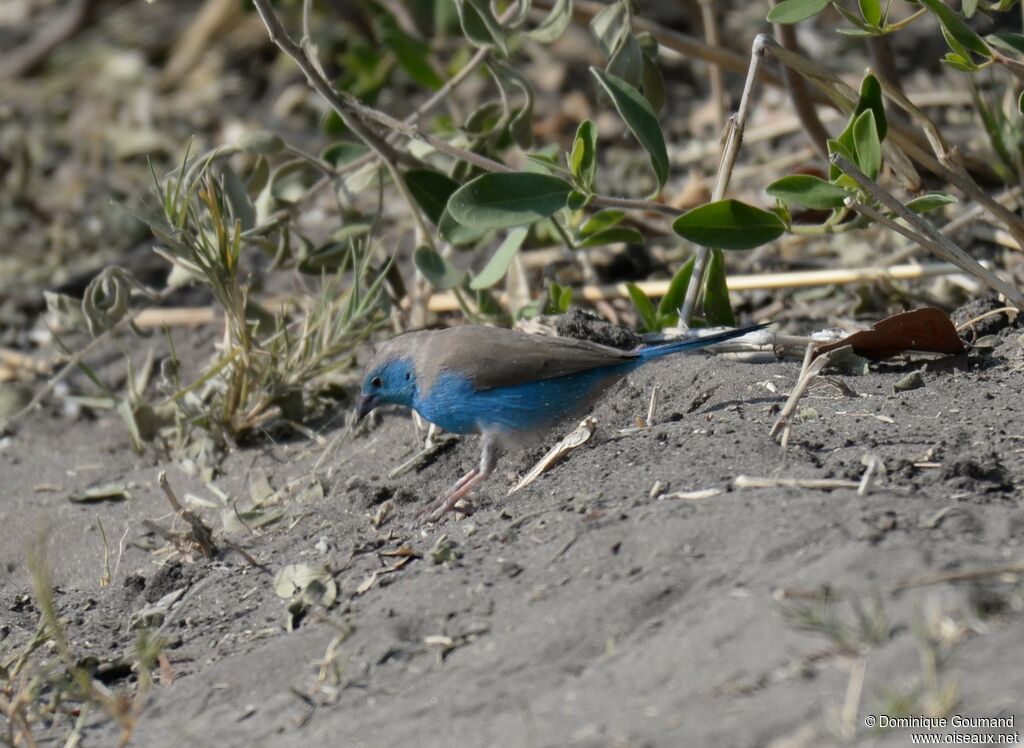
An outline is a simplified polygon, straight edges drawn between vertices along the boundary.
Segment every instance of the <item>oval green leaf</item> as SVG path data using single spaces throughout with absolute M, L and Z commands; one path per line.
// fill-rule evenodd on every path
M 573 4 L 572 0 L 556 0 L 546 18 L 535 28 L 527 32 L 528 36 L 536 42 L 544 44 L 550 43 L 562 35 L 572 18 Z
M 1024 34 L 1009 32 L 1001 32 L 1003 33 L 991 34 L 985 37 L 985 41 L 992 45 L 1000 48 L 1012 54 L 1024 55 Z
M 578 231 L 580 237 L 587 237 L 616 225 L 624 219 L 625 215 L 624 211 L 616 209 L 606 209 L 598 212 L 587 219 L 580 227 Z
M 982 38 L 969 27 L 961 17 L 948 7 L 940 0 L 918 0 L 920 4 L 926 7 L 936 15 L 943 28 L 963 47 L 986 58 L 990 58 L 992 54 Z
M 558 178 L 542 174 L 523 172 L 485 174 L 471 181 L 452 194 L 448 202 L 448 211 L 455 220 L 466 226 L 481 229 L 500 229 L 526 224 L 548 217 L 565 206 L 568 198 L 573 189 L 570 184 Z
M 580 186 L 587 190 L 592 189 L 596 168 L 597 133 L 593 122 L 585 119 L 578 127 L 569 157 L 569 164 L 572 175 Z
M 853 134 L 857 155 L 857 162 L 859 167 L 869 178 L 874 179 L 878 176 L 881 166 L 882 155 L 880 142 L 875 121 L 874 112 L 869 109 L 860 114 L 854 122 Z
M 619 226 L 599 231 L 588 236 L 576 245 L 580 248 L 600 246 L 615 243 L 638 244 L 642 244 L 644 240 L 643 235 L 635 228 L 623 226 Z
M 636 89 L 620 78 L 594 67 L 590 67 L 592 72 L 612 99 L 614 105 L 630 131 L 647 151 L 660 187 L 664 185 L 669 173 L 669 163 L 664 137 L 654 111 L 649 103 Z
M 879 0 L 859 0 L 859 6 L 862 16 L 867 24 L 873 27 L 879 27 L 882 19 L 882 9 Z
M 826 6 L 830 4 L 831 0 L 784 0 L 768 12 L 767 20 L 773 23 L 790 24 L 800 22 L 821 12 Z
M 743 250 L 752 249 L 775 240 L 785 232 L 785 223 L 775 214 L 733 199 L 727 199 L 697 207 L 676 219 L 672 226 L 675 233 L 684 238 L 700 245 L 729 250 Z
M 710 325 L 717 326 L 735 326 L 736 322 L 729 297 L 725 271 L 724 254 L 719 249 L 712 250 L 706 278 L 703 308 L 705 318 Z
M 935 192 L 922 195 L 911 200 L 906 205 L 907 208 L 916 213 L 925 213 L 939 208 L 949 204 L 957 203 L 958 199 L 954 196 L 948 193 L 942 192 Z
M 789 205 L 796 205 L 806 208 L 821 210 L 829 210 L 843 207 L 845 198 L 850 194 L 841 187 L 812 175 L 795 174 L 785 177 L 774 182 L 766 187 L 767 194 L 780 200 Z
M 430 169 L 411 169 L 402 176 L 411 195 L 432 223 L 438 225 L 450 197 L 459 187 L 458 183 L 443 173 Z
M 664 318 L 676 313 L 683 304 L 692 273 L 696 257 L 691 257 L 674 275 L 665 294 L 659 303 L 658 312 L 659 318 Z
M 876 128 L 879 140 L 883 141 L 887 133 L 887 118 L 885 112 L 881 86 L 876 76 L 868 73 L 862 81 L 860 89 L 858 102 L 852 120 L 868 109 L 874 112 Z
M 425 245 L 421 245 L 414 250 L 413 257 L 414 264 L 421 274 L 438 290 L 449 290 L 459 285 L 462 280 L 463 274 L 456 270 L 450 262 L 434 249 Z
M 520 227 L 510 231 L 505 239 L 497 249 L 481 272 L 471 280 L 470 287 L 475 290 L 486 288 L 494 285 L 504 277 L 513 258 L 525 239 L 529 231 L 529 227 Z
M 658 331 L 658 315 L 652 302 L 645 292 L 632 282 L 627 282 L 626 286 L 629 295 L 634 305 L 642 320 L 645 331 L 650 332 L 654 332 Z

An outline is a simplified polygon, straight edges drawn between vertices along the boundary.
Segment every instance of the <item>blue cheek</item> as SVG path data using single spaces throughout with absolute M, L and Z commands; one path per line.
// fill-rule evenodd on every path
M 483 430 L 528 431 L 543 429 L 583 408 L 604 387 L 634 368 L 633 361 L 620 366 L 606 367 L 568 376 L 535 381 L 518 385 L 475 391 L 467 378 L 447 373 L 440 376 L 426 397 L 416 397 L 413 406 L 423 417 L 451 433 L 469 433 Z

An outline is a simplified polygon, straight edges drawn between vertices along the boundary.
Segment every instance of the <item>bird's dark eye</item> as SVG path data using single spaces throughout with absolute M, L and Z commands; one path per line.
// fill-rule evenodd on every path
M 374 377 L 371 381 L 371 386 L 375 388 L 380 388 L 382 385 L 382 381 L 380 377 Z
M 406 372 L 405 375 L 405 379 L 406 381 L 410 381 L 411 379 L 411 372 Z

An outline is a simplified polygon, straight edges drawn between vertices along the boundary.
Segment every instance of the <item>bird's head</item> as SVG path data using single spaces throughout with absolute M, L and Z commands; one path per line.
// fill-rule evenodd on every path
M 384 404 L 393 404 L 411 407 L 416 394 L 416 382 L 415 369 L 410 358 L 392 358 L 381 361 L 379 355 L 370 365 L 364 379 L 357 410 L 358 418 L 361 419 L 378 406 Z

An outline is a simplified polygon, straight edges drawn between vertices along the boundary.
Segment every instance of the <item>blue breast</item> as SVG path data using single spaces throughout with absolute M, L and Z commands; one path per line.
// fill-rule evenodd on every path
M 449 372 L 440 375 L 427 396 L 417 396 L 412 406 L 424 417 L 450 433 L 465 433 L 493 430 L 515 432 L 525 432 L 543 429 L 583 408 L 606 386 L 638 365 L 639 361 L 627 361 L 619 365 L 604 367 L 566 376 L 477 391 L 469 379 Z

